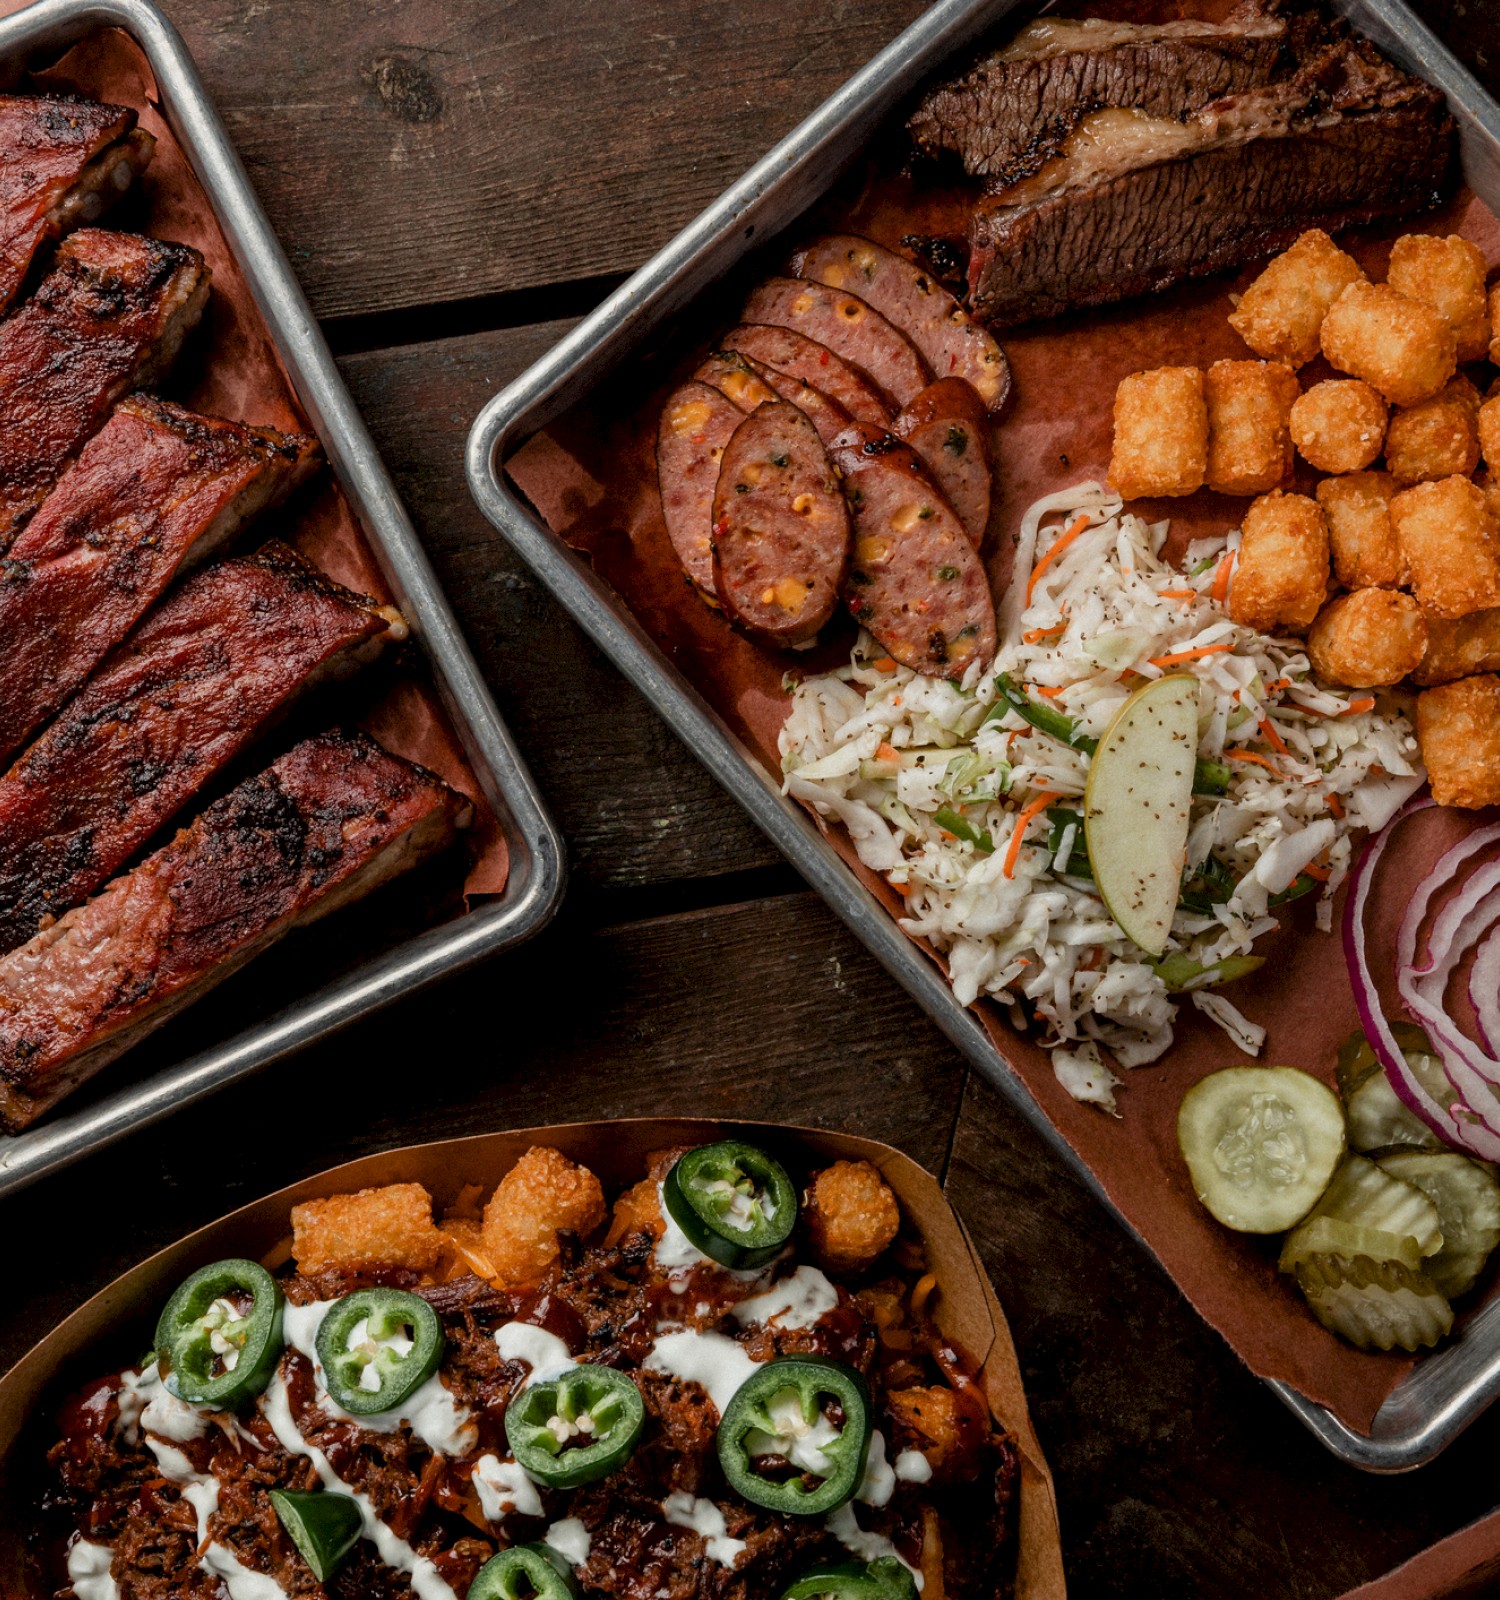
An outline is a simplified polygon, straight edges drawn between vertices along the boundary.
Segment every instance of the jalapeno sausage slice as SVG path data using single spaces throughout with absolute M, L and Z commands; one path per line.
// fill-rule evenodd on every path
M 894 1557 L 886 1556 L 867 1563 L 852 1561 L 817 1566 L 806 1572 L 782 1593 L 781 1600 L 918 1600 L 918 1592 L 912 1571 Z
M 467 1591 L 466 1600 L 576 1600 L 581 1591 L 560 1554 L 543 1544 L 529 1544 L 511 1548 L 494 1557 L 482 1567 Z
M 357 1504 L 350 1496 L 320 1491 L 291 1491 L 271 1490 L 269 1497 L 283 1527 L 316 1578 L 321 1582 L 331 1577 L 360 1539 L 363 1528 L 363 1517 Z
M 505 1417 L 506 1435 L 515 1458 L 528 1475 L 550 1488 L 570 1489 L 599 1480 L 623 1466 L 629 1460 L 644 1426 L 645 1412 L 640 1392 L 629 1377 L 609 1367 L 585 1364 L 574 1367 L 556 1379 L 530 1387 L 508 1407 Z
M 229 1258 L 194 1272 L 172 1295 L 162 1313 L 156 1331 L 156 1351 L 169 1391 L 186 1402 L 227 1410 L 236 1408 L 260 1394 L 269 1382 L 282 1348 L 283 1294 L 270 1273 L 253 1261 Z
M 872 1417 L 869 1391 L 860 1373 L 841 1363 L 813 1357 L 783 1357 L 764 1363 L 734 1394 L 717 1429 L 716 1444 L 721 1467 L 731 1487 L 752 1503 L 789 1516 L 814 1516 L 833 1511 L 853 1498 L 862 1481 L 871 1437 Z
M 663 1183 L 663 1199 L 673 1220 L 696 1248 L 722 1265 L 736 1269 L 763 1266 L 780 1252 L 793 1230 L 798 1212 L 795 1188 L 783 1167 L 764 1151 L 743 1142 L 730 1140 L 699 1147 L 680 1157 Z
M 394 1289 L 377 1287 L 354 1292 L 338 1300 L 324 1317 L 316 1336 L 315 1347 L 330 1397 L 345 1411 L 357 1416 L 388 1412 L 404 1404 L 439 1367 L 446 1345 L 441 1324 L 431 1306 L 417 1295 Z

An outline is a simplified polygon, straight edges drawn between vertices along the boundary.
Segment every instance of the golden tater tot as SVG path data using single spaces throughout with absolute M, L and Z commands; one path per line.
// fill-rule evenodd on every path
M 1482 251 L 1470 241 L 1454 234 L 1444 238 L 1417 234 L 1400 237 L 1393 246 L 1387 278 L 1393 288 L 1436 309 L 1454 329 L 1460 363 L 1484 358 L 1493 336 L 1485 288 L 1487 265 Z
M 1429 615 L 1427 648 L 1422 661 L 1412 674 L 1414 681 L 1423 686 L 1431 686 L 1478 674 L 1500 671 L 1500 609 L 1486 609 L 1452 620 Z
M 646 1232 L 659 1239 L 665 1230 L 665 1221 L 661 1209 L 658 1179 L 648 1177 L 622 1193 L 614 1203 L 610 1225 L 604 1241 L 606 1246 L 613 1246 L 632 1233 Z
M 1489 291 L 1489 312 L 1493 334 L 1488 354 L 1491 362 L 1500 366 L 1500 283 L 1496 283 Z
M 1279 486 L 1289 478 L 1293 463 L 1288 417 L 1300 391 L 1296 378 L 1285 365 L 1255 361 L 1219 360 L 1205 373 L 1205 392 L 1209 429 L 1206 480 L 1209 488 L 1224 494 L 1255 495 Z
M 1316 497 L 1328 521 L 1333 568 L 1338 582 L 1348 588 L 1398 587 L 1402 579 L 1402 564 L 1390 517 L 1390 502 L 1397 490 L 1394 480 L 1384 471 L 1365 471 L 1323 479 L 1317 484 Z
M 1500 605 L 1500 534 L 1480 488 L 1466 478 L 1456 476 L 1402 490 L 1391 502 L 1392 524 L 1401 554 L 1404 579 L 1425 611 L 1447 619 Z
M 1336 246 L 1326 232 L 1314 229 L 1304 233 L 1286 252 L 1272 260 L 1241 297 L 1229 321 L 1251 349 L 1264 358 L 1289 361 L 1294 367 L 1303 365 L 1319 353 L 1322 323 L 1329 309 L 1349 284 L 1365 281 L 1365 274 L 1354 259 Z
M 862 1160 L 838 1162 L 816 1174 L 808 1189 L 804 1219 L 813 1253 L 821 1264 L 833 1271 L 858 1272 L 868 1267 L 893 1243 L 900 1226 L 900 1214 L 894 1195 L 872 1163 Z
M 1435 395 L 1454 374 L 1457 360 L 1456 336 L 1444 317 L 1428 305 L 1385 284 L 1352 283 L 1330 309 L 1322 325 L 1322 353 L 1336 369 L 1367 381 L 1393 405 L 1413 406 Z
M 1417 733 L 1433 796 L 1439 805 L 1476 809 L 1500 802 L 1500 678 L 1488 674 L 1467 678 L 1425 690 L 1417 697 L 1416 714 Z
M 1329 576 L 1330 546 L 1327 522 L 1317 502 L 1305 496 L 1275 491 L 1254 501 L 1244 517 L 1242 541 L 1230 591 L 1228 609 L 1234 621 L 1266 632 L 1282 627 L 1300 633 L 1313 622 L 1326 596 Z
M 397 1266 L 424 1272 L 436 1263 L 442 1238 L 433 1220 L 431 1196 L 422 1185 L 408 1182 L 305 1202 L 292 1208 L 293 1252 L 300 1273 L 315 1273 L 330 1269 L 357 1272 Z
M 538 1282 L 559 1255 L 558 1231 L 569 1231 L 584 1238 L 605 1220 L 606 1210 L 601 1186 L 595 1176 L 551 1147 L 532 1147 L 499 1183 L 484 1210 L 483 1243 L 500 1283 L 512 1287 Z
M 963 1478 L 970 1469 L 976 1442 L 972 1429 L 966 1429 L 954 1390 L 943 1386 L 917 1386 L 890 1391 L 885 1398 L 893 1426 L 893 1454 L 905 1448 L 917 1448 L 928 1460 L 935 1481 Z
M 1478 412 L 1477 425 L 1479 447 L 1486 465 L 1492 474 L 1500 471 L 1500 394 L 1484 401 Z
M 1382 396 L 1368 384 L 1356 378 L 1319 382 L 1297 399 L 1290 412 L 1290 435 L 1299 453 L 1317 470 L 1332 473 L 1350 473 L 1369 467 L 1378 458 L 1385 440 L 1388 407 Z
M 1110 485 L 1125 499 L 1187 495 L 1202 488 L 1207 466 L 1208 420 L 1202 371 L 1193 367 L 1167 367 L 1128 375 L 1119 385 L 1114 404 L 1114 442 L 1109 474 Z
M 1473 472 L 1478 464 L 1480 448 L 1477 418 L 1481 407 L 1478 392 L 1462 374 L 1454 376 L 1438 395 L 1413 407 L 1396 409 L 1389 421 L 1385 448 L 1387 469 L 1403 485 Z
M 1373 588 L 1354 591 L 1331 600 L 1320 611 L 1307 635 L 1307 653 L 1314 672 L 1325 682 L 1357 689 L 1393 685 L 1408 675 L 1421 663 L 1427 642 L 1427 622 L 1419 606 L 1410 596 L 1396 589 Z

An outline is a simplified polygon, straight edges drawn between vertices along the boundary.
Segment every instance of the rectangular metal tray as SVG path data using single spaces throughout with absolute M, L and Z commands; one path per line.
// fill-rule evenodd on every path
M 440 698 L 509 847 L 509 874 L 503 893 L 479 907 L 406 941 L 247 1031 L 0 1144 L 0 1196 L 13 1191 L 180 1109 L 424 985 L 518 943 L 539 929 L 558 905 L 565 877 L 563 845 L 481 677 L 395 490 L 178 32 L 148 0 L 41 0 L 0 22 L 0 68 L 14 74 L 104 28 L 122 29 L 145 54 L 159 90 L 160 109 L 200 183 L 267 326 L 289 381 L 422 652 Z
M 1078 1178 L 1140 1243 L 1084 1164 L 1041 1113 L 1024 1085 L 931 961 L 911 943 L 828 844 L 800 806 L 784 796 L 759 763 L 658 648 L 615 591 L 535 515 L 505 480 L 503 463 L 521 444 L 580 399 L 752 248 L 791 224 L 830 187 L 880 122 L 922 77 L 1023 0 L 939 0 L 547 354 L 488 404 L 470 432 L 467 467 L 471 491 L 482 510 L 584 628 L 842 919 Z M 1408 1471 L 1434 1457 L 1500 1393 L 1500 1299 L 1477 1313 L 1458 1340 L 1422 1361 L 1385 1402 L 1367 1439 L 1285 1384 L 1269 1379 L 1271 1388 L 1332 1452 L 1350 1464 L 1376 1472 Z M 1399 0 L 1336 0 L 1337 7 L 1402 64 L 1443 88 L 1460 123 L 1467 180 L 1488 205 L 1500 211 L 1500 108 Z

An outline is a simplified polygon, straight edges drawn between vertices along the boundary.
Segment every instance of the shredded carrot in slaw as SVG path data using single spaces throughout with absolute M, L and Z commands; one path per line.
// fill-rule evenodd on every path
M 1003 865 L 1003 875 L 1008 879 L 1012 878 L 1027 828 L 1032 820 L 1059 796 L 1049 791 L 1043 791 L 1024 808 L 1019 816 L 1006 852 Z
M 1230 759 L 1255 764 L 1263 767 L 1278 777 L 1282 776 L 1280 771 L 1270 759 L 1253 752 L 1238 750 L 1227 750 L 1223 753 Z
M 1346 813 L 1340 798 L 1336 793 L 1330 792 L 1327 797 L 1328 808 L 1336 820 L 1342 820 Z
M 1054 698 L 1065 693 L 1067 685 L 1054 687 L 1042 686 L 1036 686 L 1036 692 L 1040 695 L 1047 698 Z
M 1059 635 L 1065 631 L 1067 626 L 1066 620 L 1049 627 L 1030 630 L 1023 634 L 1023 642 L 1028 644 L 1035 643 L 1043 639 Z
M 1030 606 L 1036 584 L 1047 569 L 1082 532 L 1089 524 L 1088 514 L 1080 514 L 1071 525 L 1051 546 L 1046 553 L 1034 567 L 1027 582 L 1026 595 L 1026 604 Z
M 876 748 L 876 758 L 887 762 L 899 760 L 899 751 L 888 742 L 882 742 Z
M 1161 668 L 1205 657 L 1217 653 L 1229 652 L 1233 647 L 1228 643 L 1219 643 L 1170 653 L 1157 658 L 1148 658 L 1150 664 Z
M 1199 598 L 1196 590 L 1177 590 L 1158 590 L 1159 597 L 1188 601 L 1193 601 Z
M 1235 551 L 1225 551 L 1216 568 L 1211 588 L 1211 597 L 1215 604 L 1223 606 L 1227 598 L 1230 579 L 1235 560 Z
M 1290 756 L 1290 751 L 1268 717 L 1262 717 L 1258 719 L 1258 727 L 1269 744 L 1281 755 Z
M 1376 703 L 1374 696 L 1363 696 L 1350 701 L 1345 710 L 1338 715 L 1351 715 L 1358 714 L 1372 710 Z

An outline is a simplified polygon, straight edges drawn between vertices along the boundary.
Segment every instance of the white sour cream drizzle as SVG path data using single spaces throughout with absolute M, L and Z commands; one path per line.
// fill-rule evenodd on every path
M 847 1503 L 828 1515 L 825 1520 L 825 1527 L 855 1557 L 867 1562 L 883 1557 L 893 1557 L 914 1574 L 916 1586 L 920 1591 L 924 1586 L 924 1579 L 921 1573 L 901 1556 L 893 1543 L 883 1535 L 860 1528 L 852 1503 Z
M 684 1329 L 661 1334 L 656 1338 L 643 1366 L 688 1381 L 697 1382 L 706 1390 L 722 1418 L 734 1394 L 755 1371 L 757 1364 L 742 1345 L 733 1339 L 715 1332 Z
M 894 1465 L 894 1473 L 897 1480 L 916 1483 L 925 1483 L 930 1481 L 932 1477 L 931 1463 L 923 1453 L 914 1449 L 908 1449 L 897 1456 Z
M 711 1501 L 693 1496 L 684 1491 L 673 1491 L 662 1504 L 662 1512 L 669 1523 L 689 1529 L 704 1538 L 708 1557 L 726 1567 L 733 1567 L 746 1548 L 746 1542 L 728 1537 L 726 1521 L 720 1508 Z
M 872 1431 L 864 1476 L 855 1496 L 857 1500 L 878 1508 L 889 1504 L 895 1489 L 897 1474 L 888 1461 L 884 1436 L 879 1429 Z
M 676 1292 L 683 1292 L 694 1268 L 706 1266 L 733 1279 L 748 1283 L 762 1280 L 774 1262 L 758 1269 L 742 1270 L 726 1268 L 692 1244 L 667 1207 L 661 1185 L 657 1185 L 658 1207 L 664 1223 L 663 1232 L 654 1245 L 653 1256 L 656 1263 L 668 1276 L 670 1287 Z
M 734 1317 L 742 1325 L 759 1322 L 787 1330 L 807 1329 L 815 1325 L 821 1317 L 838 1306 L 838 1291 L 826 1276 L 813 1266 L 802 1265 L 792 1274 L 761 1293 L 743 1300 L 732 1308 Z
M 774 1427 L 774 1433 L 753 1427 L 745 1436 L 744 1448 L 751 1457 L 780 1456 L 802 1471 L 827 1476 L 833 1468 L 824 1450 L 840 1437 L 840 1432 L 820 1410 L 811 1423 L 804 1416 L 802 1399 L 796 1391 L 788 1391 L 775 1396 L 767 1408 L 767 1414 Z
M 591 1548 L 591 1535 L 579 1518 L 566 1518 L 550 1525 L 545 1534 L 543 1541 L 573 1565 L 580 1566 L 587 1561 Z
M 476 1462 L 472 1475 L 472 1481 L 479 1498 L 481 1510 L 486 1520 L 493 1524 L 501 1522 L 509 1512 L 514 1511 L 524 1516 L 541 1516 L 543 1508 L 536 1486 L 517 1461 L 502 1461 L 493 1454 L 486 1453 Z
M 80 1538 L 73 1543 L 67 1554 L 67 1573 L 77 1600 L 118 1600 L 119 1589 L 111 1573 L 112 1551 L 108 1546 L 91 1543 Z
M 502 1358 L 508 1361 L 525 1361 L 531 1368 L 521 1386 L 522 1390 L 540 1382 L 550 1381 L 578 1364 L 563 1340 L 540 1326 L 514 1320 L 504 1324 L 495 1331 L 494 1338 Z

